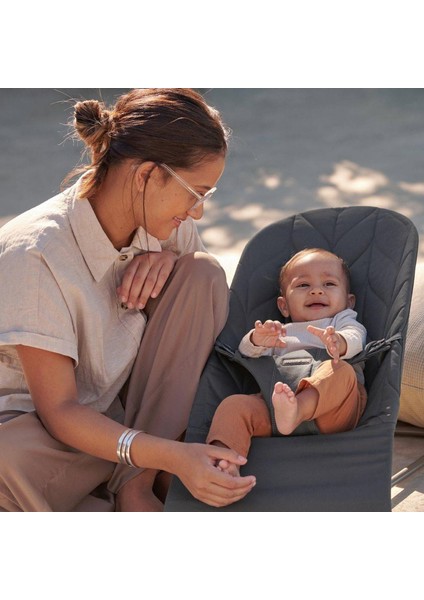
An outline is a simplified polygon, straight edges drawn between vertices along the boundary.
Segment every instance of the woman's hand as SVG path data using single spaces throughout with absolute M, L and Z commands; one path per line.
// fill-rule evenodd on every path
M 203 502 L 214 507 L 222 507 L 233 503 L 245 497 L 256 484 L 256 478 L 252 476 L 233 476 L 220 470 L 216 464 L 221 460 L 225 460 L 229 463 L 243 465 L 248 461 L 232 450 L 211 445 L 186 443 L 182 443 L 180 447 L 181 452 L 175 473 L 194 497 Z
M 121 301 L 127 305 L 130 309 L 134 308 L 143 309 L 150 298 L 156 298 L 161 292 L 173 269 L 178 258 L 172 251 L 163 251 L 161 252 L 149 252 L 135 257 L 128 266 L 124 274 L 121 285 L 117 288 L 117 292 Z

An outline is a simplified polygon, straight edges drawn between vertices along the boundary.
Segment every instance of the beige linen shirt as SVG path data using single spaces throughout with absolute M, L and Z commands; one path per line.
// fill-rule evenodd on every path
M 69 356 L 73 359 L 80 403 L 90 406 L 100 412 L 105 412 L 117 396 L 130 373 L 146 324 L 145 313 L 136 309 L 129 310 L 122 305 L 115 289 L 120 285 L 124 271 L 134 256 L 146 251 L 173 250 L 178 256 L 197 251 L 206 251 L 201 241 L 194 221 L 188 217 L 167 241 L 160 241 L 146 233 L 142 228 L 137 230 L 130 247 L 117 251 L 104 232 L 88 200 L 78 197 L 79 181 L 73 187 L 15 218 L 0 229 L 0 411 L 11 410 L 30 411 L 34 409 L 16 350 L 16 345 L 26 345 Z

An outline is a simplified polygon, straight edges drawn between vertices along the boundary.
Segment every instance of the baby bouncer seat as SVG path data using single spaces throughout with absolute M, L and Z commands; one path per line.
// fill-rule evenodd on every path
M 252 328 L 256 320 L 282 319 L 275 303 L 279 294 L 278 277 L 279 269 L 293 254 L 305 248 L 318 247 L 324 248 L 344 258 L 351 270 L 352 290 L 355 295 L 358 318 L 366 327 L 369 341 L 389 340 L 375 347 L 377 351 L 366 360 L 365 375 L 368 398 L 366 409 L 356 429 L 348 432 L 322 435 L 295 435 L 253 439 L 246 466 L 242 467 L 241 474 L 255 474 L 258 484 L 244 499 L 227 507 L 216 509 L 196 500 L 175 476 L 164 508 L 168 511 L 391 511 L 390 499 L 393 441 L 398 412 L 403 358 L 418 247 L 418 233 L 412 221 L 396 212 L 376 207 L 357 206 L 351 207 L 318 209 L 301 213 L 267 226 L 253 237 L 243 251 L 231 287 L 229 317 L 203 372 L 191 413 L 186 438 L 187 442 L 204 442 L 216 407 L 226 396 L 236 393 L 255 393 L 259 388 L 247 370 L 230 359 L 245 333 Z

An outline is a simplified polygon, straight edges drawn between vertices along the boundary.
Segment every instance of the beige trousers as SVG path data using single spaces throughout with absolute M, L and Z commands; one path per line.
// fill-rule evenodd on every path
M 312 417 L 321 433 L 333 433 L 347 431 L 356 427 L 365 408 L 367 396 L 364 386 L 357 381 L 356 374 L 352 366 L 342 360 L 337 363 L 328 359 L 320 365 L 312 376 L 302 379 L 297 387 L 296 394 L 309 386 L 315 388 L 318 392 L 319 397 L 316 409 Z M 247 457 L 252 437 L 270 437 L 272 433 L 271 417 L 267 406 L 261 395 L 249 395 L 237 394 L 225 398 L 218 407 L 215 413 L 206 442 L 210 443 L 219 442 L 236 451 L 243 456 Z
M 150 301 L 147 308 L 148 322 L 132 372 L 124 393 L 125 413 L 124 420 L 127 425 L 167 439 L 179 439 L 185 431 L 199 378 L 216 338 L 225 324 L 228 310 L 228 290 L 224 272 L 214 258 L 201 252 L 180 258 L 160 297 Z M 0 414 L 0 421 L 5 421 L 0 427 L 0 511 L 34 511 L 113 510 L 113 495 L 127 481 L 139 473 L 137 469 L 99 459 L 68 447 L 50 436 L 34 412 L 17 416 Z M 104 482 L 108 482 L 105 506 L 101 505 L 102 499 L 89 494 Z

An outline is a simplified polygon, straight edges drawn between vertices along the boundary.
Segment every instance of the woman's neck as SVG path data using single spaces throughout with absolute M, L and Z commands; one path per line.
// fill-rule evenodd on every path
M 95 214 L 103 230 L 115 248 L 119 250 L 130 245 L 137 228 L 132 207 L 131 194 L 131 184 L 129 170 L 122 165 L 118 168 L 111 168 L 108 172 L 103 183 L 97 193 L 89 200 Z

